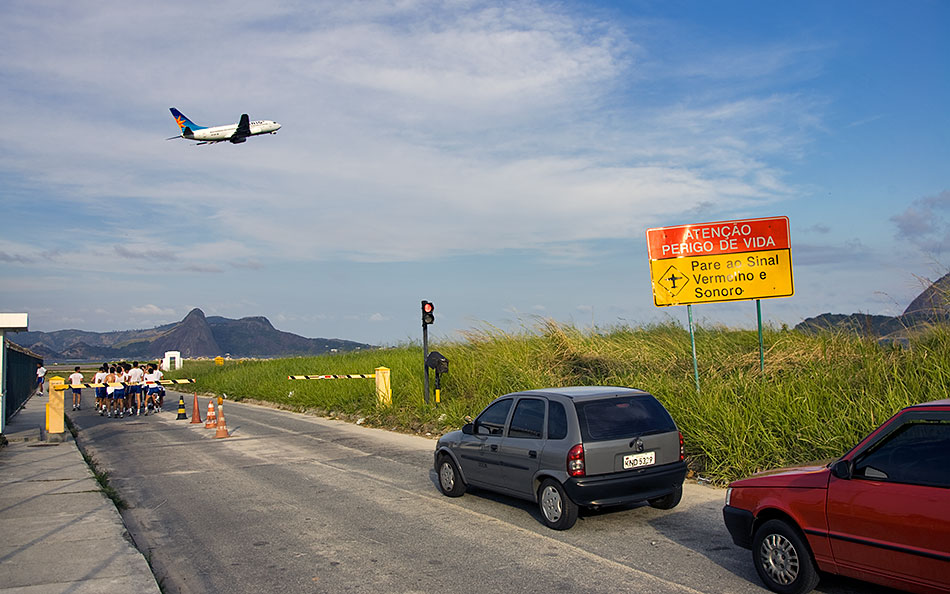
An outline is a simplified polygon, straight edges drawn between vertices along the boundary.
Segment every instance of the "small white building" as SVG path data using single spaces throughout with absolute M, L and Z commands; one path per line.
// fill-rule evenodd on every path
M 166 351 L 161 366 L 162 371 L 166 371 L 180 369 L 183 365 L 180 351 Z

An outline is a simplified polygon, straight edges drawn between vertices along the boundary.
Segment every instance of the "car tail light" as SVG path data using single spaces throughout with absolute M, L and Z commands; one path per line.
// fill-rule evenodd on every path
M 679 436 L 679 445 L 680 443 L 679 452 L 679 460 L 684 462 L 685 458 L 684 439 L 682 434 L 680 431 Z
M 567 456 L 567 471 L 570 477 L 581 477 L 585 476 L 585 461 L 583 445 L 582 444 L 578 444 L 572 447 Z

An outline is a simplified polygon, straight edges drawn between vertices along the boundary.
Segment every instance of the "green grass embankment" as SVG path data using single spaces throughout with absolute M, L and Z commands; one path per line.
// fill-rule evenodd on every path
M 903 406 L 947 397 L 950 384 L 950 330 L 938 327 L 911 339 L 909 347 L 881 346 L 874 341 L 841 334 L 808 335 L 788 330 L 765 329 L 766 361 L 764 374 L 759 369 L 757 332 L 700 327 L 696 332 L 701 394 L 696 394 L 688 332 L 672 324 L 643 328 L 618 327 L 586 331 L 553 322 L 542 322 L 536 329 L 512 335 L 492 328 L 469 331 L 463 341 L 431 345 L 450 360 L 450 372 L 442 378 L 442 403 L 438 406 L 423 404 L 422 354 L 420 345 L 326 356 L 215 364 L 189 361 L 184 369 L 166 377 L 195 377 L 199 393 L 227 393 L 230 399 L 268 401 L 287 408 L 354 420 L 362 417 L 367 425 L 408 432 L 437 435 L 461 426 L 464 415 L 476 415 L 491 399 L 508 392 L 542 387 L 593 384 L 630 386 L 650 391 L 666 405 L 683 432 L 691 467 L 700 475 L 720 483 L 763 469 L 837 457 Z M 289 381 L 287 375 L 372 373 L 379 366 L 392 369 L 393 407 L 377 409 L 373 380 Z

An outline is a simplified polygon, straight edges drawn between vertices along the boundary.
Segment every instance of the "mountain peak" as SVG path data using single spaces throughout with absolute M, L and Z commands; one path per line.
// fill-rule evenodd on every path
M 946 318 L 950 313 L 950 272 L 933 283 L 914 299 L 902 314 L 908 316 L 939 318 Z
M 186 357 L 206 356 L 220 353 L 221 350 L 207 321 L 202 310 L 195 308 L 180 322 L 154 341 L 153 346 L 163 351 L 178 350 Z
M 196 318 L 204 320 L 206 317 L 203 311 L 199 308 L 193 308 L 185 317 L 182 321 L 183 323 L 191 318 Z

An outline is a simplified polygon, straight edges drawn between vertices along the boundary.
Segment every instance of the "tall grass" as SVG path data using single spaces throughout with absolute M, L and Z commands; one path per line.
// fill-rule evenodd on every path
M 458 427 L 465 415 L 475 415 L 494 397 L 517 390 L 557 386 L 598 384 L 638 387 L 653 393 L 667 406 L 683 433 L 691 466 L 698 474 L 720 483 L 771 467 L 803 463 L 838 456 L 898 410 L 909 404 L 947 397 L 950 380 L 950 331 L 945 327 L 935 327 L 911 339 L 908 347 L 882 346 L 871 340 L 844 334 L 811 334 L 765 328 L 766 364 L 764 373 L 759 370 L 758 338 L 756 332 L 702 327 L 695 330 L 701 392 L 696 394 L 688 332 L 673 323 L 639 328 L 623 326 L 585 330 L 551 321 L 543 321 L 516 334 L 485 326 L 465 333 L 461 341 L 432 345 L 450 360 L 450 372 L 442 378 L 442 403 L 426 405 L 423 399 L 422 348 L 418 345 L 324 356 L 261 361 L 229 362 L 224 366 L 189 361 L 178 377 L 196 377 L 201 392 L 226 393 L 234 400 L 252 399 L 319 414 L 352 419 L 363 418 L 367 424 L 409 432 L 439 434 Z M 380 365 L 392 370 L 393 406 L 378 409 L 372 380 L 289 381 L 287 375 L 372 373 Z

